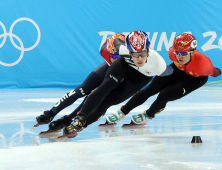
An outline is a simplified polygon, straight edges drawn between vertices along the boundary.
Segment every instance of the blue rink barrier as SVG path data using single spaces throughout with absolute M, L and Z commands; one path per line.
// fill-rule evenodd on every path
M 219 23 L 222 23 L 222 1 L 218 0 L 212 1 L 200 1 L 184 0 L 176 2 L 174 1 L 154 1 L 130 0 L 126 2 L 115 0 L 111 1 L 99 0 L 87 0 L 77 1 L 73 0 L 57 1 L 59 0 L 52 1 L 12 0 L 12 1 L 0 1 L 0 69 L 1 75 L 0 88 L 74 88 L 84 81 L 88 74 L 98 66 L 104 62 L 99 52 L 100 47 L 107 38 L 116 33 L 121 33 L 126 34 L 135 30 L 143 30 L 149 34 L 152 48 L 161 54 L 168 64 L 172 63 L 168 57 L 168 50 L 172 45 L 174 37 L 183 32 L 190 32 L 197 38 L 198 44 L 198 50 L 210 58 L 215 67 L 222 69 L 222 31 Z M 216 78 L 210 77 L 208 82 L 220 81 L 222 78 L 220 76 Z

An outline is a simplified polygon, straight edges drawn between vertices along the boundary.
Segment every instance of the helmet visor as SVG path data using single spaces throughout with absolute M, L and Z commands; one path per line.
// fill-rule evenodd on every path
M 110 56 L 114 59 L 119 58 L 120 58 L 120 55 L 111 54 Z
M 138 52 L 133 53 L 131 52 L 132 57 L 139 58 L 139 56 L 144 57 L 148 56 L 148 54 L 147 50 L 145 51 L 144 51 L 137 53 Z
M 177 55 L 181 55 L 183 57 L 187 56 L 188 54 L 192 52 L 193 51 L 183 52 L 175 51 L 176 56 Z

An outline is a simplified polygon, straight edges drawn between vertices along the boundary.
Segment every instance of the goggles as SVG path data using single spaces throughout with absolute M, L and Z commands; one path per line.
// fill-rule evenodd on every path
M 138 52 L 133 53 L 131 52 L 132 57 L 139 58 L 140 55 L 142 58 L 148 56 L 148 51 L 144 51 L 137 53 Z
M 183 52 L 175 51 L 176 56 L 177 55 L 182 55 L 180 56 L 184 57 L 192 52 L 193 51 Z
M 111 57 L 114 59 L 120 58 L 120 55 L 110 54 L 110 58 Z

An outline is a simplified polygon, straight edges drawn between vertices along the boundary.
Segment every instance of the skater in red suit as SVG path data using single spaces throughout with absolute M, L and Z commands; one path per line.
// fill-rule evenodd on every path
M 207 81 L 209 76 L 217 77 L 217 76 L 221 75 L 221 70 L 213 66 L 210 59 L 196 49 L 197 45 L 197 40 L 192 34 L 184 33 L 177 36 L 174 40 L 173 47 L 170 48 L 169 53 L 169 58 L 174 62 L 170 65 L 174 68 L 173 74 L 164 77 L 156 76 L 150 84 L 145 88 L 141 90 L 135 95 L 119 110 L 115 113 L 107 117 L 107 121 L 111 122 L 115 122 L 119 121 L 123 118 L 133 109 L 138 106 L 142 104 L 150 97 L 158 93 L 159 93 L 157 98 L 150 107 L 149 109 L 140 114 L 132 116 L 132 123 L 139 124 L 146 122 L 151 119 L 155 117 L 155 115 L 163 111 L 166 106 L 167 102 L 176 100 L 181 98 L 185 96 L 204 85 Z

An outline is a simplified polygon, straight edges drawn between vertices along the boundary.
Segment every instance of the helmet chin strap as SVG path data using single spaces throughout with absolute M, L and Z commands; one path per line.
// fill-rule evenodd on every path
M 147 59 L 149 55 L 148 54 L 149 50 L 148 52 L 149 47 L 147 50 Z M 146 62 L 147 64 L 147 60 L 146 58 Z
M 186 65 L 190 62 L 191 62 L 192 57 L 190 52 L 190 60 L 184 65 Z
M 191 53 L 190 54 L 190 60 L 184 65 L 186 65 L 191 62 L 192 58 Z M 194 50 L 195 50 L 195 49 L 194 48 Z
M 185 64 L 183 65 L 186 65 L 191 62 L 191 52 L 190 55 L 190 60 Z

